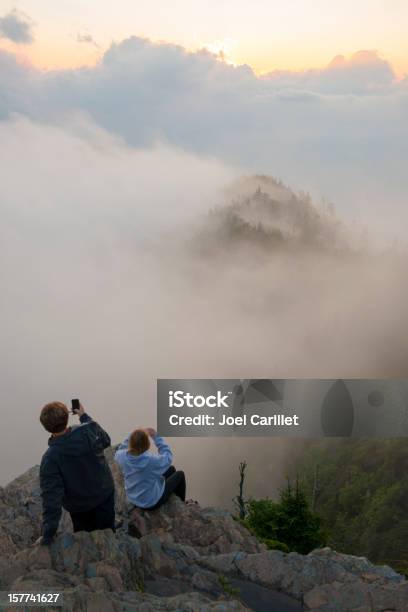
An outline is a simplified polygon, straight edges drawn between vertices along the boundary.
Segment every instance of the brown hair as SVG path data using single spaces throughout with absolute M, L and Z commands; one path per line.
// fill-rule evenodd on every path
M 44 428 L 51 433 L 61 433 L 66 429 L 69 417 L 69 411 L 65 404 L 58 402 L 53 402 L 44 406 L 41 411 L 40 420 Z
M 128 449 L 129 453 L 135 455 L 139 455 L 143 453 L 148 450 L 150 446 L 150 442 L 149 437 L 145 430 L 141 429 L 135 429 L 131 434 L 129 438 L 129 444 Z

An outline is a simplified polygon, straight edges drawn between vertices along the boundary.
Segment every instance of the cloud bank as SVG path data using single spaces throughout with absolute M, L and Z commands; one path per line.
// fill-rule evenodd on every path
M 394 86 L 398 87 L 395 74 L 391 65 L 385 60 L 379 57 L 378 52 L 366 50 L 354 53 L 349 59 L 339 54 L 323 70 L 307 70 L 302 72 L 280 71 L 274 71 L 263 76 L 266 80 L 277 88 L 290 88 L 325 94 L 362 95 L 388 93 Z
M 34 42 L 34 33 L 33 35 L 34 24 L 30 17 L 24 13 L 16 9 L 14 9 L 0 19 L 0 39 L 3 38 L 7 39 L 17 44 L 30 44 Z
M 0 477 L 3 483 L 39 459 L 47 439 L 38 422 L 38 408 L 51 399 L 69 400 L 77 395 L 118 441 L 131 427 L 155 421 L 155 378 L 180 378 L 404 376 L 407 354 L 403 322 L 408 303 L 405 280 L 406 260 L 392 252 L 372 255 L 330 211 L 317 209 L 305 195 L 301 197 L 267 177 L 240 178 L 231 166 L 161 145 L 149 149 L 131 147 L 119 138 L 80 117 L 58 126 L 18 118 L 0 123 L 1 211 L 0 239 L 1 323 L 2 349 L 0 363 L 4 431 L 18 431 L 19 444 L 26 452 L 16 454 L 15 436 L 3 436 Z M 251 495 L 271 495 L 280 478 L 276 466 L 287 454 L 284 442 L 229 440 L 226 446 L 212 440 L 176 440 L 177 464 L 188 467 L 191 495 L 209 503 L 229 504 L 235 488 L 236 466 L 245 456 L 250 462 Z M 214 482 L 213 471 L 216 465 L 218 477 Z
M 44 73 L 19 65 L 15 58 L 2 53 L 0 57 L 0 117 L 5 118 L 17 112 L 38 120 L 59 122 L 62 116 L 79 111 L 91 117 L 92 121 L 136 147 L 145 147 L 157 142 L 164 142 L 195 154 L 214 156 L 226 163 L 238 165 L 248 171 L 261 172 L 281 177 L 286 183 L 332 201 L 350 218 L 371 216 L 383 230 L 395 231 L 388 212 L 391 206 L 396 216 L 405 215 L 407 186 L 405 162 L 408 152 L 408 125 L 405 120 L 408 101 L 407 80 L 397 82 L 391 66 L 373 51 L 362 51 L 347 59 L 338 56 L 323 70 L 298 73 L 276 72 L 259 79 L 248 66 L 231 66 L 205 51 L 192 53 L 172 44 L 156 44 L 144 39 L 133 37 L 111 47 L 103 56 L 99 64 L 92 68 Z

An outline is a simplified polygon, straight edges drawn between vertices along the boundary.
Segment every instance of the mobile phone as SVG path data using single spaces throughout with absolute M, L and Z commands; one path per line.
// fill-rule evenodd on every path
M 80 409 L 80 403 L 79 399 L 73 399 L 71 400 L 72 410 L 72 414 L 75 414 L 75 411 L 79 411 Z

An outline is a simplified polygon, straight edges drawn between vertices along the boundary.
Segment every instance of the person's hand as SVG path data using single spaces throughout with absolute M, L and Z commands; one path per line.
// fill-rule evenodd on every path
M 158 434 L 157 433 L 155 429 L 150 427 L 146 428 L 146 431 L 149 436 L 153 438 L 154 437 Z
M 34 543 L 32 546 L 34 547 L 43 546 L 48 546 L 52 544 L 54 538 L 47 538 L 49 539 L 45 540 L 44 536 L 40 536 Z
M 74 414 L 80 417 L 85 413 L 85 410 L 82 404 L 80 402 L 80 406 L 79 410 L 74 410 Z

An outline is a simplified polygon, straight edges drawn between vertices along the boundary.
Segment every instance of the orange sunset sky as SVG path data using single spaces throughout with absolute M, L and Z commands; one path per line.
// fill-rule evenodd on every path
M 3 35 L 0 39 L 0 47 L 11 51 L 37 66 L 45 69 L 74 67 L 94 64 L 113 41 L 118 42 L 132 35 L 179 44 L 191 50 L 207 48 L 216 53 L 222 52 L 227 61 L 236 64 L 248 63 L 258 75 L 275 69 L 301 70 L 326 66 L 337 54 L 350 55 L 360 49 L 375 50 L 391 63 L 398 76 L 408 73 L 408 2 L 404 0 L 343 0 L 339 2 L 319 0 L 208 0 L 199 2 L 192 0 L 140 0 L 136 2 L 132 0 L 57 0 L 19 0 L 15 2 L 0 0 L 0 18 L 14 10 L 25 15 L 31 26 L 32 42 L 15 43 Z

